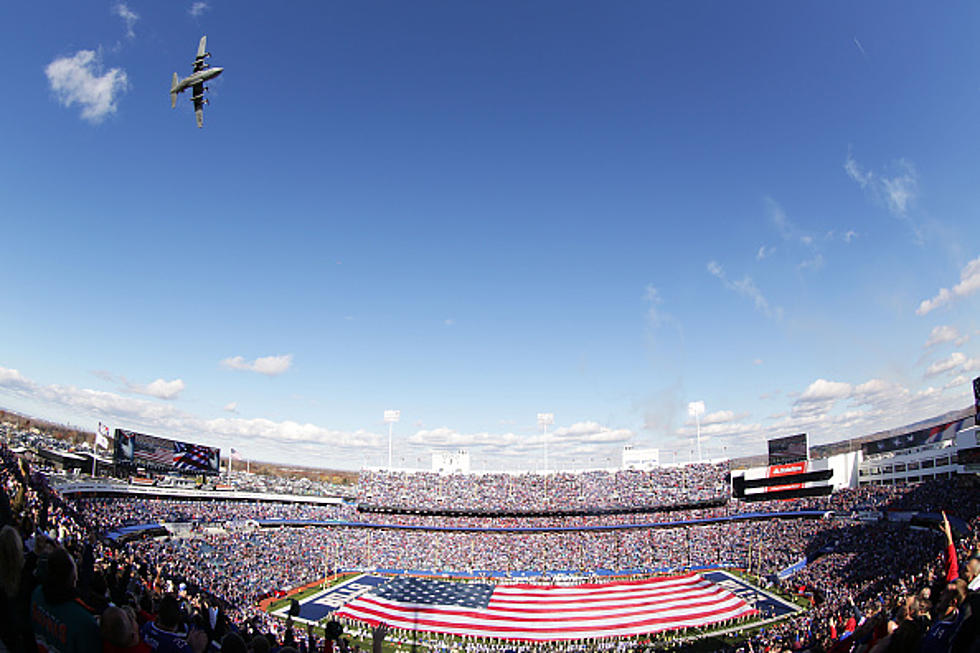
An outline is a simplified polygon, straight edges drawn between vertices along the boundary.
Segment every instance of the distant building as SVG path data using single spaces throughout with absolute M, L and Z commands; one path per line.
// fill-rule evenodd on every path
M 463 450 L 459 450 L 454 452 L 434 452 L 432 455 L 432 472 L 442 474 L 449 474 L 458 473 L 469 474 L 471 467 L 469 451 Z
M 639 470 L 648 471 L 660 467 L 659 449 L 655 448 L 635 448 L 631 445 L 626 445 L 623 450 L 622 457 L 622 464 L 621 468 L 624 470 Z

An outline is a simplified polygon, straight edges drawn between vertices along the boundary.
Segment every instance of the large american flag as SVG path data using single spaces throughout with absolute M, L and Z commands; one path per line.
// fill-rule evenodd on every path
M 548 586 L 521 584 L 460 583 L 407 577 L 395 578 L 379 588 L 352 601 L 336 612 L 335 616 L 410 630 L 528 641 L 550 641 L 647 634 L 689 627 L 698 627 L 756 614 L 756 610 L 731 592 L 693 573 L 686 575 L 639 580 L 569 586 Z

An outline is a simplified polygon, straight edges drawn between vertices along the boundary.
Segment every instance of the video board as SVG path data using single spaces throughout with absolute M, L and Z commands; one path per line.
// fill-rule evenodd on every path
M 808 452 L 808 438 L 806 433 L 768 440 L 768 466 L 774 466 L 807 461 L 809 457 Z
M 114 462 L 118 465 L 145 468 L 149 470 L 168 473 L 201 474 L 218 474 L 220 463 L 220 449 L 202 445 L 172 440 L 160 437 L 116 428 L 114 440 Z

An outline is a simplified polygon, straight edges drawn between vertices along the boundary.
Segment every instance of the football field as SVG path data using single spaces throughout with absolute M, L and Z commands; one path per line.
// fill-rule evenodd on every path
M 293 619 L 302 623 L 319 623 L 332 618 L 344 618 L 371 624 L 381 622 L 406 630 L 539 642 L 615 636 L 630 636 L 693 628 L 727 627 L 738 630 L 761 622 L 779 619 L 802 609 L 797 606 L 723 569 L 635 580 L 548 586 L 513 583 L 465 583 L 404 576 L 391 577 L 367 572 L 299 600 L 299 613 Z M 285 618 L 289 605 L 272 612 Z

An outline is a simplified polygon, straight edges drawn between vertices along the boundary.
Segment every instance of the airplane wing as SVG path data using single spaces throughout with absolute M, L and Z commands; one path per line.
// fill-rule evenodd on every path
M 193 70 L 196 72 L 205 68 L 206 44 L 207 36 L 205 35 L 201 37 L 198 48 Z
M 192 87 L 194 106 L 196 120 L 198 128 L 203 128 L 203 113 L 204 101 L 203 97 L 204 91 L 204 87 L 203 83 L 198 83 Z

